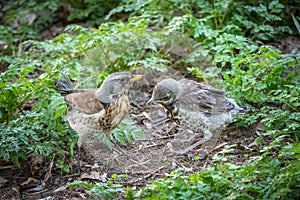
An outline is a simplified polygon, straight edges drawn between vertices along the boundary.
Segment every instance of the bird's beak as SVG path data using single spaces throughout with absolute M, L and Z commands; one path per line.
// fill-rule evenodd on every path
M 147 101 L 146 105 L 147 105 L 152 102 L 154 101 L 154 97 L 152 97 Z
M 145 76 L 141 75 L 133 75 L 133 78 L 130 79 L 130 82 L 134 82 L 143 78 Z

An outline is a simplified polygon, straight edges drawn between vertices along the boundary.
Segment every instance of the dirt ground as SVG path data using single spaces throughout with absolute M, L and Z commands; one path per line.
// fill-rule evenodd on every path
M 72 160 L 66 156 L 65 162 L 69 163 L 72 168 L 69 174 L 62 174 L 54 167 L 57 161 L 46 161 L 40 156 L 32 154 L 27 161 L 23 161 L 20 168 L 17 168 L 10 163 L 6 163 L 0 160 L 0 199 L 26 199 L 31 200 L 38 199 L 42 200 L 73 199 L 86 199 L 89 195 L 89 191 L 81 187 L 77 187 L 71 191 L 68 187 L 69 183 L 79 179 L 91 183 L 106 182 L 109 177 L 113 174 L 126 174 L 127 177 L 118 181 L 125 187 L 129 186 L 136 189 L 145 185 L 148 180 L 156 180 L 163 177 L 172 170 L 180 168 L 185 168 L 187 173 L 197 172 L 205 168 L 209 168 L 213 163 L 213 157 L 228 146 L 235 145 L 234 150 L 225 155 L 233 155 L 230 161 L 236 164 L 241 164 L 251 157 L 259 154 L 259 148 L 255 141 L 257 137 L 264 134 L 260 129 L 261 125 L 257 124 L 247 129 L 240 128 L 236 125 L 232 124 L 223 129 L 217 144 L 212 151 L 205 158 L 197 160 L 193 159 L 198 154 L 197 149 L 192 151 L 190 155 L 177 155 L 172 152 L 169 145 L 179 135 L 185 135 L 189 137 L 195 134 L 182 129 L 172 122 L 168 121 L 157 126 L 152 125 L 150 119 L 154 120 L 163 117 L 164 114 L 160 107 L 153 105 L 144 106 L 146 102 L 150 97 L 152 88 L 157 81 L 153 75 L 136 93 L 131 93 L 131 110 L 128 117 L 135 122 L 135 125 L 141 128 L 145 136 L 145 138 L 134 141 L 125 147 L 117 148 L 111 151 L 100 141 L 90 139 L 87 144 L 81 149 L 80 156 L 77 148 L 74 150 L 75 158 Z M 300 43 L 298 38 L 290 37 L 280 43 L 272 44 L 279 48 L 284 52 L 290 52 L 290 48 L 295 47 L 300 51 Z M 182 73 L 173 73 L 166 75 L 178 79 L 182 77 Z M 271 139 L 265 136 L 261 144 L 266 145 L 270 143 Z M 81 173 L 78 172 L 78 157 L 79 159 Z M 183 143 L 182 148 L 186 147 L 191 144 Z M 50 32 L 44 34 L 51 38 Z M 166 77 L 160 76 L 160 79 Z
M 226 155 L 234 155 L 231 161 L 237 164 L 242 164 L 249 157 L 259 154 L 259 149 L 254 140 L 263 133 L 260 129 L 259 125 L 245 129 L 240 128 L 233 124 L 224 128 L 216 146 L 205 158 L 197 160 L 194 156 L 198 156 L 199 152 L 195 149 L 187 155 L 175 155 L 170 146 L 178 136 L 190 138 L 197 134 L 183 129 L 171 121 L 164 122 L 154 126 L 151 121 L 156 121 L 166 116 L 161 107 L 157 105 L 146 105 L 147 100 L 150 98 L 152 88 L 155 83 L 166 76 L 171 76 L 179 79 L 183 76 L 178 72 L 172 71 L 164 76 L 160 76 L 158 80 L 150 78 L 140 85 L 136 85 L 130 94 L 131 104 L 131 108 L 130 113 L 127 118 L 133 120 L 136 126 L 142 129 L 144 137 L 136 140 L 132 142 L 125 147 L 120 145 L 111 150 L 96 138 L 89 138 L 83 146 L 79 156 L 78 147 L 75 151 L 75 157 L 72 161 L 69 157 L 64 160 L 72 166 L 70 174 L 62 174 L 54 167 L 57 161 L 46 161 L 40 156 L 32 154 L 27 161 L 22 163 L 19 169 L 7 163 L 1 162 L 0 173 L 0 199 L 86 199 L 89 195 L 89 191 L 81 187 L 76 187 L 72 190 L 68 189 L 68 185 L 75 180 L 81 180 L 90 183 L 106 182 L 109 177 L 113 174 L 125 174 L 126 178 L 118 180 L 124 187 L 129 186 L 137 189 L 142 186 L 145 186 L 147 181 L 161 178 L 172 170 L 180 168 L 185 168 L 187 173 L 191 173 L 199 171 L 212 165 L 212 158 L 219 152 L 231 145 L 236 145 L 233 151 Z M 192 143 L 183 141 L 177 150 L 184 149 Z M 263 144 L 271 141 L 264 139 Z M 81 167 L 79 174 L 78 159 Z
M 76 180 L 82 180 L 91 183 L 106 182 L 108 177 L 114 174 L 125 174 L 127 178 L 118 180 L 124 187 L 129 186 L 137 189 L 145 185 L 147 181 L 161 178 L 172 170 L 180 168 L 185 168 L 187 173 L 194 173 L 212 165 L 212 157 L 226 147 L 232 145 L 236 145 L 233 151 L 226 154 L 234 156 L 231 161 L 237 164 L 242 164 L 249 157 L 254 156 L 259 154 L 259 149 L 254 140 L 262 133 L 257 126 L 244 130 L 233 125 L 225 128 L 213 152 L 209 153 L 204 159 L 194 160 L 193 156 L 183 155 L 173 155 L 168 148 L 167 143 L 173 140 L 176 134 L 181 134 L 185 132 L 170 121 L 162 126 L 158 132 L 153 135 L 147 130 L 143 129 L 147 139 L 135 141 L 126 147 L 122 147 L 124 153 L 117 150 L 110 151 L 105 145 L 99 142 L 97 149 L 85 148 L 81 150 L 80 156 L 81 174 L 78 173 L 77 159 L 70 160 L 72 167 L 71 172 L 66 175 L 61 175 L 59 171 L 53 169 L 55 162 L 46 162 L 40 156 L 32 155 L 25 163 L 24 161 L 19 169 L 2 162 L 0 170 L 0 189 L 1 199 L 86 199 L 89 195 L 89 191 L 81 187 L 77 187 L 71 191 L 68 188 L 68 184 Z M 264 139 L 262 146 L 268 143 L 272 140 Z M 75 153 L 75 158 L 78 157 L 78 148 Z M 197 155 L 197 149 L 190 154 Z M 97 146 L 94 141 L 92 147 Z M 15 192 L 13 188 L 17 189 L 19 193 Z

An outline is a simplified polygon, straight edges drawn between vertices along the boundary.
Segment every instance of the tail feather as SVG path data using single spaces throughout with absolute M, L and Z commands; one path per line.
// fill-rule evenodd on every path
M 64 75 L 63 75 L 65 80 L 60 80 L 55 78 L 53 79 L 55 84 L 55 88 L 59 91 L 60 91 L 61 94 L 68 94 L 73 92 L 74 90 L 74 88 L 70 79 L 70 78 Z
M 229 112 L 235 115 L 238 114 L 245 114 L 248 110 L 247 106 L 238 106 L 238 104 L 234 101 L 236 100 L 232 99 L 226 98 L 227 106 L 226 105 L 227 111 L 228 112 Z
M 246 106 L 239 106 L 238 109 L 239 114 L 246 114 L 244 113 L 248 112 L 248 107 Z

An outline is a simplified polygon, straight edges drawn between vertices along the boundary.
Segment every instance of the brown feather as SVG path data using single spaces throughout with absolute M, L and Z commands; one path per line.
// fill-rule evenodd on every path
M 98 89 L 88 89 L 82 92 L 74 93 L 73 93 L 66 96 L 66 100 L 69 106 L 73 107 L 74 108 L 83 113 L 88 114 L 94 114 L 101 111 L 104 108 L 100 101 L 95 97 L 95 95 Z

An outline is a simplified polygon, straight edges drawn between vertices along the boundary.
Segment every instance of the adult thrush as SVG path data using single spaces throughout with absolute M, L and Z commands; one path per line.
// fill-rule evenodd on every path
M 225 97 L 225 91 L 215 89 L 204 84 L 190 80 L 184 79 L 177 81 L 171 78 L 160 81 L 155 87 L 151 98 L 148 103 L 153 101 L 163 106 L 164 109 L 168 117 L 186 129 L 192 130 L 194 132 L 198 133 L 202 132 L 205 136 L 201 140 L 188 147 L 183 150 L 177 151 L 178 154 L 185 154 L 198 146 L 202 144 L 202 151 L 203 157 L 212 150 L 214 146 L 217 142 L 221 132 L 220 129 L 225 123 L 231 120 L 237 114 L 246 112 L 246 107 L 239 107 L 234 100 Z
M 65 77 L 65 81 L 55 80 L 57 89 L 64 93 L 72 93 L 66 95 L 65 98 L 68 104 L 67 117 L 71 127 L 78 133 L 79 137 L 78 145 L 81 146 L 84 141 L 89 138 L 92 134 L 101 133 L 109 134 L 111 130 L 117 127 L 127 114 L 129 110 L 130 105 L 128 97 L 128 93 L 131 83 L 144 77 L 140 75 L 133 75 L 127 72 L 117 72 L 108 76 L 103 83 L 100 88 L 92 89 L 84 89 L 74 90 L 70 81 L 69 78 Z

